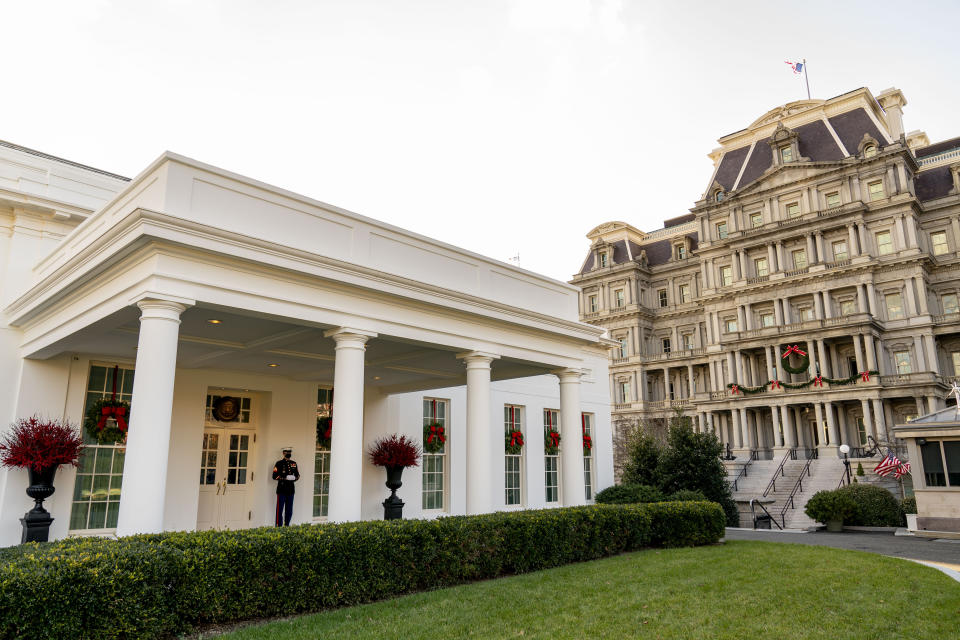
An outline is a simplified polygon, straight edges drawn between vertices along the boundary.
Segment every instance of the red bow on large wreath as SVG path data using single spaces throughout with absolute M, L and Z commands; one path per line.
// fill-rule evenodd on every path
M 444 426 L 432 425 L 430 427 L 430 434 L 427 439 L 427 443 L 432 443 L 435 438 L 439 440 L 440 443 L 445 443 L 445 439 Z
M 869 375 L 869 371 L 868 371 L 859 372 L 863 382 L 869 382 L 870 378 Z
M 796 344 L 787 348 L 783 354 L 781 359 L 787 359 L 793 352 L 800 356 L 805 356 L 808 354 L 801 350 Z
M 511 439 L 510 444 L 511 447 L 516 446 L 523 446 L 524 442 L 523 441 L 523 435 L 521 431 L 512 431 L 510 435 L 511 435 Z
M 105 426 L 107 421 L 111 416 L 115 418 L 118 428 L 122 431 L 127 431 L 126 412 L 126 408 L 122 406 L 103 406 L 101 409 L 101 416 L 97 424 L 97 428 L 101 429 Z
M 732 384 L 731 389 L 733 394 L 735 395 L 739 393 L 739 388 L 737 384 Z
M 583 448 L 588 450 L 592 449 L 592 437 L 584 433 L 582 437 L 583 439 Z
M 815 386 L 823 387 L 823 383 L 821 375 L 818 374 L 814 379 L 813 384 Z
M 782 388 L 779 380 L 772 380 L 770 384 L 771 384 L 771 390 L 777 389 L 778 388 Z
M 551 438 L 551 442 L 553 447 L 558 447 L 560 440 L 560 434 L 555 431 L 549 431 L 549 437 Z

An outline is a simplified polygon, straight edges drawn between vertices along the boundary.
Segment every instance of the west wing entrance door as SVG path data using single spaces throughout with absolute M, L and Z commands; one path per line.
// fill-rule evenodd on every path
M 208 414 L 202 442 L 197 523 L 197 530 L 214 529 L 243 529 L 251 526 L 251 503 L 252 483 L 254 478 L 253 465 L 254 430 L 251 423 L 250 398 L 241 398 L 244 409 L 235 419 L 243 426 L 222 426 L 215 411 L 211 413 L 211 400 L 215 402 L 218 396 L 209 396 L 208 401 Z

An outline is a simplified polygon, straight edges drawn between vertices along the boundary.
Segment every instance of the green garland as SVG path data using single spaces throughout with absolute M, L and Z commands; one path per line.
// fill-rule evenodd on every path
M 109 445 L 118 442 L 125 442 L 130 414 L 130 404 L 124 401 L 107 399 L 100 399 L 92 404 L 88 409 L 85 415 L 84 425 L 89 436 L 94 439 L 100 444 Z M 108 409 L 109 416 L 114 418 L 113 422 L 105 420 L 104 409 Z M 100 427 L 101 419 L 105 423 Z
M 316 424 L 316 444 L 320 446 L 323 449 L 330 450 L 332 437 L 332 417 L 326 416 L 328 417 L 318 417 Z
M 432 422 L 423 426 L 423 447 L 425 452 L 430 453 L 438 453 L 442 452 L 445 445 L 446 439 L 445 430 L 442 424 L 438 422 Z
M 769 380 L 761 385 L 750 387 L 735 384 L 731 383 L 726 385 L 728 389 L 737 388 L 737 393 L 741 393 L 745 395 L 753 395 L 766 392 L 769 388 L 773 381 Z M 821 376 L 819 380 L 832 386 L 843 386 L 856 383 L 857 379 L 862 379 L 862 373 L 858 373 L 845 378 L 841 378 L 835 379 Z M 815 384 L 817 378 L 813 377 L 803 382 L 795 383 L 791 383 L 779 381 L 779 385 L 786 389 L 797 390 L 807 388 Z M 872 376 L 880 375 L 878 371 L 868 371 L 867 373 Z

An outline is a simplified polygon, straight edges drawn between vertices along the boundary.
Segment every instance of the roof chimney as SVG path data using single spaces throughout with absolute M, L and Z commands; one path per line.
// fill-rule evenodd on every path
M 877 100 L 885 112 L 885 122 L 892 139 L 897 140 L 904 132 L 902 117 L 902 107 L 906 105 L 907 101 L 903 94 L 899 89 L 893 88 L 889 88 L 880 93 L 877 97 Z

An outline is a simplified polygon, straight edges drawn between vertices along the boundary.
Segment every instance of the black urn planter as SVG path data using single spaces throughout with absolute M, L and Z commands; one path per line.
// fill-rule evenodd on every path
M 396 495 L 396 491 L 402 486 L 401 477 L 404 466 L 392 465 L 394 466 L 386 466 L 387 476 L 386 486 L 391 490 L 391 495 L 382 503 L 384 507 L 384 520 L 402 519 L 402 510 L 405 503 Z
M 26 490 L 27 495 L 35 501 L 35 506 L 20 519 L 23 527 L 21 542 L 46 542 L 49 538 L 49 528 L 54 519 L 43 507 L 43 501 L 51 496 L 55 491 L 53 480 L 59 465 L 55 465 L 36 471 L 32 467 L 28 467 L 30 485 Z

